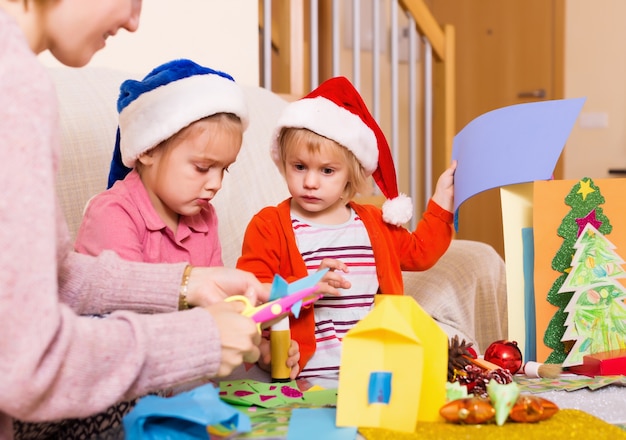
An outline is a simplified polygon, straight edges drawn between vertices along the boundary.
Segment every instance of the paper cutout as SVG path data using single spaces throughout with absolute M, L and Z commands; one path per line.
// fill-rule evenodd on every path
M 315 406 L 336 405 L 337 389 L 327 389 L 323 390 L 313 389 L 303 392 L 296 381 L 284 383 L 268 383 L 247 379 L 225 381 L 219 383 L 219 397 L 224 401 L 233 405 L 250 406 L 254 405 L 259 407 L 266 408 L 287 407 L 296 405 Z
M 603 223 L 598 231 L 607 237 L 623 255 L 626 251 L 626 224 L 623 213 L 623 201 L 626 188 L 626 179 L 592 179 L 584 178 L 580 180 L 565 180 L 534 183 L 533 208 L 535 247 L 535 290 L 537 346 L 537 361 L 546 362 L 551 355 L 550 362 L 561 363 L 565 358 L 565 348 L 561 339 L 565 331 L 565 323 L 567 316 L 565 310 L 574 292 L 558 292 L 567 277 L 575 251 L 574 246 L 578 237 L 579 223 L 575 220 L 585 218 L 592 210 L 596 210 L 595 219 Z M 624 279 L 618 279 L 621 286 L 625 284 Z
M 593 226 L 598 222 L 586 224 L 574 246 L 576 252 L 571 262 L 572 267 L 558 293 L 574 292 L 564 310 L 567 315 L 562 341 L 576 341 L 563 362 L 564 367 L 582 364 L 584 355 L 622 349 L 626 348 L 626 289 L 614 279 L 624 278 L 626 274 L 621 266 L 624 260 L 612 249 L 616 248 Z
M 303 394 L 298 388 L 296 381 L 292 381 L 287 383 L 267 383 L 246 379 L 241 380 L 223 381 L 219 383 L 219 397 L 224 401 L 231 404 L 248 406 L 253 405 L 266 408 L 281 406 L 287 406 L 297 403 L 304 403 Z
M 389 404 L 391 396 L 391 386 L 392 372 L 371 372 L 368 390 L 368 404 Z
M 461 384 L 457 381 L 452 382 L 446 382 L 446 401 L 451 401 L 468 397 L 468 393 L 467 386 Z
M 167 398 L 153 395 L 149 395 L 141 398 L 133 409 L 124 417 L 123 422 L 126 440 L 133 440 L 149 439 L 154 440 L 175 438 L 180 439 L 190 439 L 207 438 L 207 431 L 209 426 L 214 426 L 213 432 L 225 433 L 242 432 L 249 432 L 251 427 L 249 418 L 245 415 L 226 404 L 220 401 L 217 390 L 212 384 L 207 384 L 189 391 Z
M 230 296 L 225 299 L 226 302 L 239 301 L 243 303 L 245 307 L 241 314 L 250 318 L 258 324 L 259 331 L 261 331 L 261 324 L 271 321 L 288 312 L 293 312 L 296 318 L 299 316 L 299 312 L 303 303 L 309 304 L 319 299 L 323 295 L 313 295 L 318 288 L 316 285 L 265 303 L 255 307 L 245 295 L 236 295 Z
M 460 205 L 469 198 L 488 189 L 521 183 L 551 179 L 555 165 L 585 101 L 585 97 L 573 99 L 554 100 L 520 104 L 504 107 L 484 114 L 471 121 L 454 137 L 452 158 L 457 160 L 454 190 L 454 212 L 457 213 Z
M 418 421 L 442 421 L 438 410 L 445 402 L 446 394 L 448 338 L 436 322 L 410 296 L 392 295 L 379 295 L 375 307 L 345 335 L 343 342 L 337 402 L 337 426 L 380 427 L 409 432 L 413 432 Z M 368 387 L 371 373 L 378 371 L 391 371 L 391 397 L 388 405 L 370 405 L 368 401 Z
M 287 283 L 280 275 L 276 274 L 272 283 L 269 300 L 272 301 L 292 295 L 305 290 L 310 289 L 317 285 L 329 269 L 325 268 L 291 283 Z M 302 306 L 309 304 L 315 300 L 311 300 L 303 304 L 303 301 L 299 301 L 292 305 L 291 306 L 291 310 L 295 317 L 299 317 L 299 313 Z
M 520 394 L 519 385 L 515 382 L 511 382 L 507 384 L 501 384 L 493 379 L 491 379 L 487 386 L 488 395 L 495 410 L 495 418 L 497 426 L 502 426 L 506 421 L 512 408 Z
M 328 440 L 352 440 L 356 439 L 357 431 L 356 427 L 338 427 L 335 425 L 336 411 L 334 408 L 297 408 L 292 410 L 287 438 L 287 440 L 317 440 L 321 439 Z

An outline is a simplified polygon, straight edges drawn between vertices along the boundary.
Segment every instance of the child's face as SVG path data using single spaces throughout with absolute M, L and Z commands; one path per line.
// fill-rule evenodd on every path
M 150 196 L 153 205 L 163 220 L 170 226 L 177 224 L 179 215 L 194 216 L 204 209 L 221 188 L 224 173 L 235 161 L 241 147 L 242 139 L 242 124 L 220 119 L 206 119 L 194 123 L 181 131 L 167 144 L 139 157 L 142 163 L 141 178 Z
M 340 155 L 329 151 L 330 149 L 322 145 L 318 152 L 312 151 L 307 147 L 297 148 L 289 148 L 285 158 L 285 176 L 288 188 L 293 198 L 291 207 L 303 218 L 314 220 L 319 223 L 341 223 L 346 221 L 346 211 L 345 207 L 348 201 L 342 199 L 349 177 L 348 166 Z
M 94 54 L 99 50 L 105 47 L 107 37 L 115 35 L 122 28 L 133 33 L 138 27 L 142 0 L 62 0 L 49 3 L 43 6 L 44 10 L 42 29 L 42 47 L 36 48 L 38 52 L 48 49 L 63 64 L 74 67 L 80 67 L 88 63 Z

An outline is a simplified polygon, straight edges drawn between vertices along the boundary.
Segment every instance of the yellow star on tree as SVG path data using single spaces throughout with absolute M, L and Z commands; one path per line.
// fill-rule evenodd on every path
M 582 194 L 582 199 L 585 200 L 587 195 L 595 191 L 595 190 L 591 188 L 591 184 L 590 180 L 581 180 L 580 183 L 580 188 L 577 192 L 578 194 Z

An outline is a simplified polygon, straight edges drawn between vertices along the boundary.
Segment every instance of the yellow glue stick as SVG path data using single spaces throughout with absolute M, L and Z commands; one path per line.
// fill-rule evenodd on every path
M 291 369 L 286 364 L 288 356 L 288 352 L 291 342 L 291 337 L 289 325 L 289 317 L 287 316 L 271 327 L 270 337 L 271 359 L 271 378 L 273 382 L 289 382 Z

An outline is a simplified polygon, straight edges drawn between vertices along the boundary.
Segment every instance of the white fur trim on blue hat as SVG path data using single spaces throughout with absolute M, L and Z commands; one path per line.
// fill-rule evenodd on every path
M 195 121 L 217 113 L 233 113 L 241 119 L 244 131 L 248 125 L 248 109 L 242 89 L 233 81 L 214 74 L 202 74 L 187 77 L 168 83 L 141 94 L 120 111 L 119 124 L 121 137 L 120 144 L 122 159 L 125 166 L 132 168 L 139 156 L 175 134 Z
M 334 141 L 347 148 L 354 154 L 368 174 L 374 173 L 378 165 L 378 146 L 376 137 L 372 129 L 365 124 L 361 118 L 326 98 L 320 96 L 313 98 L 307 98 L 292 102 L 284 109 L 278 121 L 271 144 L 271 155 L 276 165 L 280 163 L 278 148 L 278 137 L 282 129 L 287 127 L 307 129 Z
M 402 225 L 409 221 L 413 214 L 413 205 L 411 199 L 404 194 L 400 193 L 397 198 L 388 199 L 384 202 L 382 207 L 383 215 L 383 219 L 386 223 L 398 226 Z

